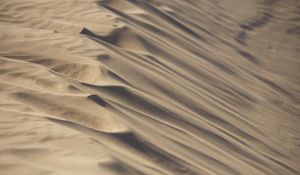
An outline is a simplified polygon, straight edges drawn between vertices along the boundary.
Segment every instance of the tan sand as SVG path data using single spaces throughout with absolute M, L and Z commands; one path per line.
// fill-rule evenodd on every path
M 0 175 L 184 175 L 232 175 L 236 174 L 249 175 L 300 175 L 300 9 L 300 0 L 99 0 L 0 0 Z

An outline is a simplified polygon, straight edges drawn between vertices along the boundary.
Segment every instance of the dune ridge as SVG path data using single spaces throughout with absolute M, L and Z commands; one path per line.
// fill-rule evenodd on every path
M 186 1 L 176 0 L 169 1 L 161 0 L 68 0 L 64 1 L 52 0 L 35 1 L 31 0 L 3 0 L 0 4 L 0 162 L 0 174 L 55 174 L 158 175 L 187 175 L 232 174 L 254 175 L 264 174 L 277 175 L 300 175 L 300 115 L 299 52 L 300 40 L 299 35 L 300 3 L 296 0 L 251 0 L 246 2 L 237 0 L 190 0 Z

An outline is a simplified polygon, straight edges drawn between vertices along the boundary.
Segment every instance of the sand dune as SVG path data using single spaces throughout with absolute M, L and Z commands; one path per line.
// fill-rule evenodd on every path
M 300 43 L 300 2 L 296 0 L 251 0 L 247 1 L 233 0 L 99 0 L 68 0 L 64 1 L 52 0 L 2 0 L 0 4 L 0 169 L 0 175 L 22 174 L 27 175 L 39 174 L 140 175 L 208 175 L 212 174 L 225 175 L 241 174 L 246 175 L 300 175 L 300 71 L 299 49 Z

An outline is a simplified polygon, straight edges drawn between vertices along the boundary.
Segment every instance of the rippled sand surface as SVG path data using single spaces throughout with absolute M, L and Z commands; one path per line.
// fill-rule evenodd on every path
M 300 175 L 300 0 L 99 0 L 0 0 L 0 175 L 190 175 Z

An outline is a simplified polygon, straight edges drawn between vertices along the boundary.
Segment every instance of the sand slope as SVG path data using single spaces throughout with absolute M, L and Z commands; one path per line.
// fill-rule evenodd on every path
M 279 175 L 300 175 L 300 62 L 299 57 L 300 35 L 300 0 L 251 0 L 243 2 L 239 0 L 103 0 L 99 1 L 87 0 L 41 0 L 1 0 L 0 7 L 0 175 L 20 174 L 25 175 L 46 174 L 65 175 L 69 174 L 108 175 L 192 175 L 229 174 L 258 175 L 262 174 Z

